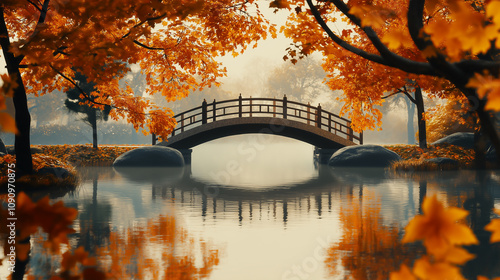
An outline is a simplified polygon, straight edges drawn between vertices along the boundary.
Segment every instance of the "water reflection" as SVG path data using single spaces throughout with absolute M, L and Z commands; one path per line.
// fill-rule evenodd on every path
M 437 194 L 440 200 L 451 206 L 463 207 L 471 211 L 469 222 L 481 241 L 480 245 L 468 249 L 479 256 L 464 267 L 464 275 L 471 279 L 478 275 L 500 276 L 499 248 L 488 243 L 489 234 L 481 229 L 491 220 L 491 210 L 495 204 L 500 205 L 499 172 L 464 172 L 424 173 L 417 176 L 402 178 L 382 170 L 366 169 L 342 169 L 320 166 L 311 176 L 305 176 L 301 182 L 286 182 L 272 186 L 248 186 L 224 184 L 202 179 L 188 172 L 173 171 L 174 176 L 166 179 L 154 173 L 147 174 L 141 169 L 119 173 L 110 168 L 89 168 L 80 170 L 83 184 L 75 193 L 64 198 L 67 204 L 79 209 L 79 216 L 75 225 L 77 232 L 72 238 L 72 247 L 83 246 L 100 259 L 100 265 L 121 279 L 151 279 L 167 276 L 174 280 L 181 273 L 213 279 L 320 279 L 350 277 L 354 279 L 386 279 L 389 272 L 398 269 L 401 262 L 409 263 L 420 254 L 421 247 L 401 246 L 399 241 L 403 234 L 403 228 L 413 216 L 420 212 L 419 206 L 425 195 Z M 41 276 L 57 269 L 54 259 L 43 259 L 44 249 L 35 244 L 32 256 L 31 274 Z M 323 250 L 323 258 L 318 261 L 324 265 L 306 266 L 313 256 L 316 261 L 317 238 L 328 241 Z M 315 267 L 296 275 L 294 268 Z M 142 178 L 129 175 L 134 173 L 141 174 Z
M 339 242 L 328 248 L 328 253 L 325 263 L 329 267 L 329 272 L 332 277 L 342 275 L 349 276 L 349 279 L 356 279 L 360 280 L 369 279 L 388 279 L 390 272 L 397 271 L 402 263 L 408 264 L 417 257 L 423 253 L 423 248 L 415 246 L 402 245 L 400 241 L 401 233 L 399 224 L 384 225 L 381 215 L 381 207 L 380 200 L 370 191 L 360 192 L 359 195 L 350 195 L 346 197 L 349 202 L 348 206 L 342 206 L 339 216 L 343 229 L 343 234 Z
M 137 225 L 126 230 L 112 231 L 109 238 L 109 245 L 98 249 L 96 254 L 100 262 L 102 269 L 118 279 L 203 279 L 208 277 L 214 268 L 219 262 L 219 250 L 203 241 L 198 243 L 199 249 L 194 246 L 196 240 L 189 236 L 189 233 L 177 225 L 175 217 L 166 215 L 161 215 L 156 218 L 150 219 L 146 223 Z M 197 259 L 201 266 L 196 264 Z

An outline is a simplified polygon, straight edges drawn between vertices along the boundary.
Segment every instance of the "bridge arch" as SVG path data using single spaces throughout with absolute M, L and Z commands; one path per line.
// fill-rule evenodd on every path
M 338 149 L 342 147 L 363 143 L 363 134 L 354 132 L 351 127 L 351 121 L 322 109 L 320 105 L 314 107 L 310 105 L 292 101 L 288 101 L 285 95 L 283 99 L 265 98 L 244 98 L 240 95 L 238 99 L 219 101 L 214 101 L 210 104 L 204 101 L 201 106 L 185 111 L 174 116 L 178 125 L 166 141 L 158 144 L 178 149 L 188 149 L 203 143 L 228 136 L 252 133 L 259 133 L 279 135 L 296 139 L 324 149 Z

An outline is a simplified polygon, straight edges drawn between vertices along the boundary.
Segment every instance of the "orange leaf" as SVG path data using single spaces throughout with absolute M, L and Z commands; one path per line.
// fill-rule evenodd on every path
M 500 242 L 500 218 L 498 219 L 493 219 L 489 224 L 485 226 L 485 230 L 493 232 L 490 238 L 490 241 L 491 243 Z M 495 211 L 499 216 L 500 214 L 500 210 L 496 209 Z
M 0 112 L 0 126 L 3 131 L 17 134 L 18 132 L 17 127 L 16 127 L 14 118 L 12 118 L 9 114 L 4 112 Z
M 400 271 L 396 272 L 391 272 L 390 275 L 390 280 L 417 280 L 417 279 L 412 273 L 408 267 L 404 264 L 402 265 L 401 266 Z

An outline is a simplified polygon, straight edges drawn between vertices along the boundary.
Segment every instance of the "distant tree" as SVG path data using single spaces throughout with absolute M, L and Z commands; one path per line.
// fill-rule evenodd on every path
M 91 82 L 87 82 L 87 78 L 77 71 L 74 78 L 80 89 L 74 88 L 71 89 L 66 92 L 67 98 L 64 103 L 66 107 L 70 112 L 83 114 L 85 116 L 81 119 L 86 123 L 91 126 L 93 133 L 93 148 L 98 150 L 97 127 L 97 121 L 103 120 L 107 121 L 112 107 L 108 105 L 97 107 L 96 106 L 84 103 L 89 99 L 93 100 L 97 95 L 93 93 L 96 91 L 95 84 Z M 82 96 L 81 91 L 87 92 L 87 96 Z
M 382 113 L 385 114 L 389 111 L 400 107 L 402 102 L 405 104 L 407 116 L 407 144 L 416 144 L 415 133 L 415 127 L 414 120 L 416 105 L 409 98 L 404 95 L 400 94 L 393 95 L 395 96 L 390 95 L 383 97 L 386 101 L 383 106 L 381 110 Z
M 331 92 L 323 82 L 326 77 L 326 73 L 321 66 L 321 61 L 311 57 L 307 57 L 299 61 L 294 65 L 287 63 L 274 69 L 268 78 L 266 88 L 266 95 L 272 97 L 279 97 L 285 95 L 289 98 L 303 102 L 312 102 L 324 92 Z
M 423 149 L 427 149 L 427 139 L 425 113 L 424 101 L 423 99 L 422 90 L 418 84 L 411 82 L 411 83 L 402 87 L 388 95 L 381 98 L 384 99 L 389 98 L 393 96 L 397 96 L 399 97 L 404 96 L 403 99 L 405 101 L 408 114 L 407 128 L 408 138 L 408 143 L 412 145 L 415 141 L 414 136 L 415 134 L 413 126 L 413 117 L 415 113 L 415 107 L 417 110 L 418 132 L 419 138 L 419 147 Z
M 66 97 L 65 92 L 55 91 L 54 92 L 40 96 L 28 95 L 28 108 L 31 115 L 35 121 L 32 125 L 33 128 L 43 125 L 46 125 L 54 121 L 60 121 L 65 115 L 60 113 L 64 112 L 64 101 Z

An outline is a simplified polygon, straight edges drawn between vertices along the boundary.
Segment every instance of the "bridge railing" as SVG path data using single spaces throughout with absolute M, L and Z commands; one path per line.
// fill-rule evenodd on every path
M 351 121 L 330 112 L 323 110 L 320 105 L 316 106 L 288 100 L 285 95 L 283 99 L 267 98 L 244 98 L 240 95 L 237 99 L 218 101 L 207 103 L 205 99 L 201 106 L 179 113 L 174 116 L 178 124 L 171 134 L 173 136 L 195 127 L 212 122 L 225 119 L 251 117 L 275 117 L 297 121 L 317 127 L 356 143 L 363 144 L 363 133 L 355 133 L 351 127 Z M 156 138 L 153 134 L 153 145 L 155 142 Z

